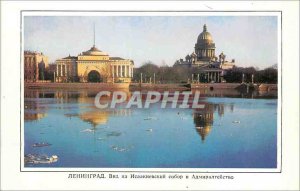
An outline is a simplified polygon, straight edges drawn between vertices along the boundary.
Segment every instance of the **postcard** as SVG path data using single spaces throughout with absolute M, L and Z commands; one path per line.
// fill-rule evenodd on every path
M 171 9 L 144 9 L 146 5 L 154 6 L 159 3 L 145 2 L 139 5 L 140 9 L 111 8 L 115 3 L 96 2 L 103 8 L 75 1 L 75 8 L 68 7 L 70 1 L 60 5 L 62 9 L 57 10 L 53 1 L 48 6 L 39 4 L 30 8 L 26 2 L 13 9 L 14 2 L 3 2 L 12 12 L 4 12 L 1 22 L 5 28 L 1 36 L 3 47 L 11 46 L 12 52 L 2 47 L 2 76 L 1 121 L 8 120 L 8 112 L 15 125 L 8 121 L 1 125 L 1 181 L 3 190 L 58 190 L 147 189 L 187 189 L 196 190 L 205 189 L 297 189 L 299 172 L 292 172 L 299 162 L 299 142 L 295 142 L 300 135 L 297 126 L 299 106 L 286 104 L 294 101 L 287 96 L 293 96 L 295 103 L 299 102 L 299 94 L 289 95 L 286 88 L 298 82 L 285 81 L 299 70 L 289 75 L 284 72 L 289 67 L 300 67 L 292 60 L 287 64 L 285 52 L 292 54 L 299 49 L 294 42 L 288 45 L 287 32 L 295 39 L 299 39 L 284 21 L 297 12 L 290 1 L 285 8 L 277 9 L 278 4 L 269 2 L 270 10 L 261 10 L 261 4 L 256 4 L 256 10 L 220 9 L 219 4 L 202 4 L 207 10 L 196 10 L 191 7 L 201 2 L 190 2 L 185 8 L 171 5 Z M 13 23 L 8 19 L 11 13 L 18 22 Z M 16 105 L 10 101 L 13 97 L 18 100 Z M 21 184 L 13 184 L 13 176 Z M 290 140 L 293 146 L 283 145 Z M 247 182 L 259 182 L 256 186 Z M 11 164 L 13 170 L 7 170 Z

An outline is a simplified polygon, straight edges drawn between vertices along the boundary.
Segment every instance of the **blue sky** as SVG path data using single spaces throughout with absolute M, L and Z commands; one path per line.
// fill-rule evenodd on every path
M 25 50 L 39 51 L 49 56 L 50 61 L 53 62 L 57 59 L 71 55 L 75 56 L 84 51 L 88 50 L 93 44 L 93 28 L 94 22 L 96 27 L 96 46 L 101 50 L 108 53 L 111 56 L 118 56 L 134 60 L 136 67 L 141 66 L 144 62 L 151 61 L 159 65 L 164 64 L 173 65 L 176 60 L 180 58 L 184 58 L 188 53 L 192 53 L 198 36 L 203 31 L 203 25 L 206 24 L 209 32 L 211 33 L 216 46 L 216 56 L 223 51 L 227 56 L 227 60 L 235 59 L 238 66 L 254 66 L 262 69 L 277 63 L 277 56 L 278 52 L 277 47 L 278 40 L 277 21 L 277 17 L 273 16 L 93 16 L 25 16 L 24 21 L 24 46 Z

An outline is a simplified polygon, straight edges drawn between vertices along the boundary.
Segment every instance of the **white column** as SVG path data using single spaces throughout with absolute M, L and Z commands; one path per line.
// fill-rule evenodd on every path
M 131 77 L 131 69 L 129 65 L 127 66 L 128 68 L 128 77 Z
M 112 65 L 112 76 L 114 79 L 114 65 Z
M 63 68 L 61 63 L 60 68 L 60 72 L 61 76 L 63 76 L 63 72 L 62 68 Z
M 127 69 L 127 77 L 130 77 L 130 72 L 131 74 L 130 70 L 130 66 L 128 64 Z
M 56 66 L 56 76 L 59 76 L 58 69 L 58 63 Z
M 116 65 L 116 74 L 118 78 L 119 76 L 119 67 L 120 66 Z
M 63 74 L 63 68 L 61 63 L 60 68 L 60 75 L 62 78 Z
M 133 67 L 129 66 L 129 77 L 132 77 L 132 68 Z
M 125 64 L 124 70 L 125 70 L 124 74 L 125 72 L 125 76 L 123 77 L 127 77 L 128 69 L 127 71 L 127 66 Z
M 123 77 L 126 77 L 126 66 L 124 66 L 124 73 Z M 122 68 L 123 70 L 123 65 Z
M 123 77 L 123 66 L 121 64 L 121 77 Z

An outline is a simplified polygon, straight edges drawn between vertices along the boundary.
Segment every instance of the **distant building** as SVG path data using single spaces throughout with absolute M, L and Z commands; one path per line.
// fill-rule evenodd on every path
M 226 70 L 231 69 L 235 66 L 235 61 L 233 58 L 230 62 L 226 60 L 226 55 L 222 52 L 217 58 L 215 55 L 215 44 L 213 41 L 212 36 L 207 30 L 206 24 L 203 27 L 203 32 L 199 34 L 197 41 L 195 45 L 195 50 L 193 53 L 189 54 L 185 57 L 185 60 L 181 59 L 177 60 L 174 64 L 174 67 L 189 67 L 193 68 L 198 69 L 193 76 L 193 80 L 204 82 L 221 82 L 224 74 L 225 74 Z
M 71 82 L 78 81 L 77 76 L 77 57 L 72 56 L 68 55 L 70 56 L 60 59 L 56 60 L 54 65 L 55 67 L 53 75 L 55 80 L 55 82 Z
M 42 53 L 30 51 L 24 51 L 24 81 L 27 82 L 36 82 L 45 80 L 46 71 L 47 71 L 49 65 L 48 64 L 48 57 L 46 56 Z
M 105 82 L 109 83 L 116 82 L 122 82 L 127 83 L 131 82 L 131 78 L 133 77 L 133 72 L 134 62 L 131 60 L 118 57 L 111 57 L 106 53 L 98 49 L 94 45 L 91 49 L 81 53 L 77 56 L 70 56 L 60 59 L 56 60 L 55 64 L 56 66 L 56 70 L 54 74 L 55 78 L 55 82 Z
M 129 59 L 125 59 L 118 57 L 111 57 L 106 53 L 98 49 L 94 46 L 90 49 L 81 53 L 77 56 L 70 56 L 60 59 L 56 60 L 56 70 L 54 74 L 55 78 L 55 82 L 97 82 L 116 83 L 120 82 L 127 83 L 131 82 L 133 75 L 134 62 Z

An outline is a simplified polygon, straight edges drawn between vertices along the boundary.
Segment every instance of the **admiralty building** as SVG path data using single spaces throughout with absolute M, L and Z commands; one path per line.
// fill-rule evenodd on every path
M 133 72 L 134 64 L 133 60 L 121 58 L 122 57 L 111 57 L 106 53 L 100 50 L 94 45 L 90 49 L 81 53 L 77 56 L 68 56 L 64 58 L 56 60 L 55 67 L 53 72 L 54 82 L 95 82 L 116 83 L 120 82 L 125 83 L 130 83 L 133 76 Z

